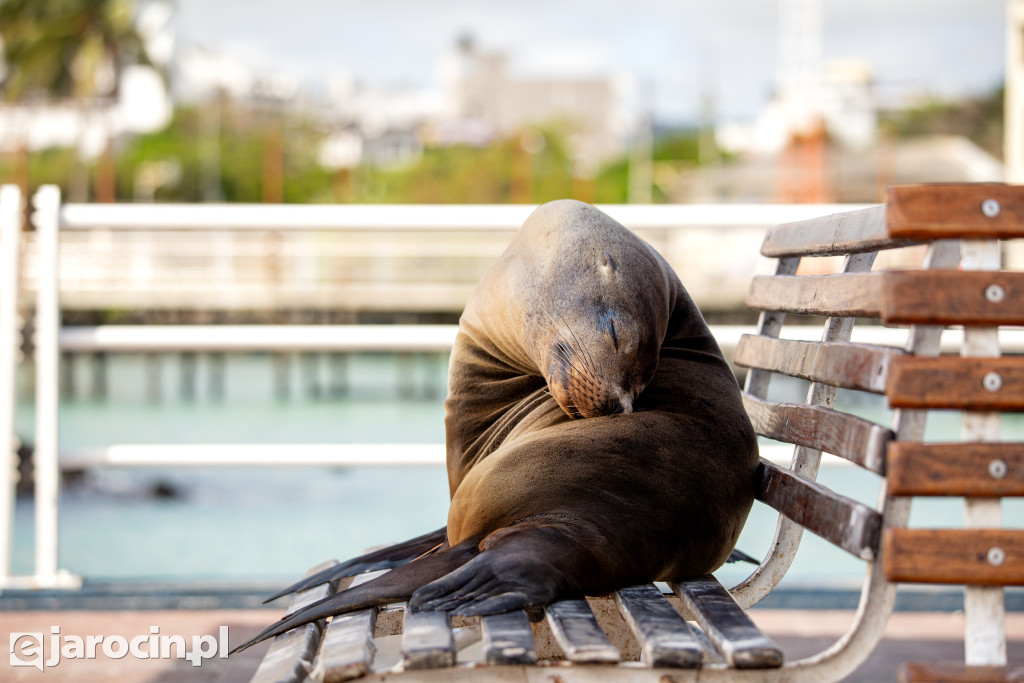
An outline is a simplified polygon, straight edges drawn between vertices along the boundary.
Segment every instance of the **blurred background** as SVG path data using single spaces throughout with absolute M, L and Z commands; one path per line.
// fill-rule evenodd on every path
M 0 182 L 20 185 L 25 196 L 50 183 L 71 203 L 532 204 L 565 197 L 605 204 L 727 205 L 878 202 L 892 183 L 1012 180 L 1004 165 L 1004 94 L 1011 4 L 1001 0 L 723 0 L 715 3 L 654 0 L 437 1 L 227 0 L 2 0 L 1 9 Z M 509 241 L 505 232 L 94 230 L 62 233 L 60 290 L 64 326 L 255 323 L 453 325 L 474 282 Z M 289 580 L 324 558 L 347 556 L 444 525 L 448 503 L 444 469 L 430 467 L 64 468 L 60 515 L 60 567 L 90 579 Z M 60 450 L 79 451 L 119 444 L 442 443 L 447 353 L 147 353 L 65 349 L 61 356 Z M 668 256 L 712 324 L 753 324 L 743 302 L 750 274 L 767 266 L 756 255 L 764 226 L 740 223 L 644 234 Z M 24 461 L 15 518 L 13 571 L 31 574 L 34 538 L 30 456 L 35 426 L 33 347 L 34 237 L 27 221 L 22 286 L 23 339 L 15 425 Z M 811 539 L 787 581 L 843 586 L 859 579 L 863 564 Z M 754 556 L 768 547 L 776 517 L 759 505 L 739 546 Z M 870 475 L 836 466 L 822 477 L 863 478 L 862 499 L 873 504 L 879 487 Z M 915 510 L 916 519 L 941 526 L 961 514 L 959 505 Z M 885 401 L 845 396 L 863 414 L 885 419 Z M 775 390 L 798 401 L 806 388 L 796 383 Z M 739 580 L 747 570 L 729 568 L 722 575 Z
M 27 187 L 56 182 L 68 201 L 386 202 L 539 202 L 567 196 L 598 202 L 876 201 L 887 183 L 1001 179 L 1006 0 L 948 0 L 890 3 L 879 0 L 732 0 L 716 3 L 639 0 L 626 12 L 612 0 L 505 3 L 492 2 L 388 0 L 376 3 L 299 0 L 289 3 L 181 0 L 4 0 L 0 17 L 4 60 L 0 179 Z

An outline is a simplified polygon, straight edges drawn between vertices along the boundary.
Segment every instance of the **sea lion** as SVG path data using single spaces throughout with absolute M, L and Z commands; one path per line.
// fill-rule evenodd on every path
M 602 594 L 640 583 L 699 575 L 713 571 L 729 557 L 753 501 L 758 455 L 754 434 L 742 406 L 738 384 L 698 310 L 667 262 L 651 247 L 600 210 L 579 202 L 564 200 L 543 205 L 530 216 L 503 255 L 484 276 L 463 313 L 451 358 L 445 418 L 451 504 L 446 528 L 355 559 L 293 585 L 278 595 L 360 571 L 394 568 L 381 577 L 318 602 L 282 619 L 239 649 L 297 626 L 326 616 L 407 599 L 411 610 L 444 610 L 467 615 L 482 615 L 522 608 L 536 610 L 559 598 Z

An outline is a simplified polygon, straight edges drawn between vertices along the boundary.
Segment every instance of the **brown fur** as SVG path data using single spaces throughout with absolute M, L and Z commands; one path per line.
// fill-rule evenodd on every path
M 634 574 L 638 580 L 661 579 L 711 572 L 728 557 L 752 503 L 757 453 L 753 433 L 742 407 L 736 382 L 701 316 L 671 269 L 652 248 L 600 211 L 579 202 L 563 201 L 545 205 L 532 215 L 505 253 L 482 280 L 463 315 L 452 361 L 446 422 L 449 476 L 452 498 L 447 531 L 451 545 L 513 525 L 519 520 L 565 519 L 573 533 L 587 536 L 612 575 Z M 637 320 L 640 330 L 633 342 L 634 353 L 598 365 L 613 377 L 654 379 L 635 399 L 635 412 L 572 420 L 546 391 L 544 352 L 567 324 L 587 349 L 602 344 L 600 319 L 609 311 Z M 617 264 L 613 278 L 601 267 L 608 256 Z
M 751 507 L 758 459 L 755 438 L 741 403 L 738 386 L 703 319 L 670 267 L 644 242 L 596 208 L 564 200 L 539 207 L 478 287 L 464 313 L 451 359 L 446 424 L 451 501 L 446 543 L 425 557 L 411 561 L 437 538 L 438 531 L 388 551 L 355 559 L 346 567 L 400 565 L 379 579 L 338 594 L 276 624 L 252 642 L 324 616 L 410 597 L 410 609 L 482 614 L 542 606 L 561 597 L 599 594 L 643 582 L 710 573 L 727 559 Z

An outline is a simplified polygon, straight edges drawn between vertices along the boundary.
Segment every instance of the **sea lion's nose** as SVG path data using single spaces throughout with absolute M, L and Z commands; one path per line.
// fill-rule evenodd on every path
M 606 405 L 606 414 L 627 414 L 632 412 L 632 399 L 627 395 L 624 394 L 610 399 L 609 400 Z

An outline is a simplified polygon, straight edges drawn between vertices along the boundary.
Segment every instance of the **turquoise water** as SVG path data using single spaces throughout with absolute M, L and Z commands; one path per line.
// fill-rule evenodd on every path
M 60 512 L 60 566 L 91 579 L 292 579 L 326 558 L 347 558 L 370 546 L 400 540 L 443 526 L 447 511 L 447 483 L 443 467 L 282 468 L 105 468 L 89 471 L 81 482 L 63 488 Z M 77 359 L 71 377 L 75 393 L 61 401 L 60 447 L 75 448 L 125 443 L 424 443 L 443 443 L 443 409 L 446 357 L 434 355 L 396 356 L 362 353 L 351 357 L 314 356 L 284 366 L 265 355 L 228 356 L 223 362 L 200 356 L 190 379 L 177 357 L 111 356 L 108 362 L 106 397 L 95 397 L 91 362 Z M 864 563 L 807 533 L 786 583 L 838 586 L 860 582 Z M 823 467 L 820 479 L 856 499 L 873 505 L 878 495 L 878 478 L 853 467 Z M 777 514 L 757 503 L 738 545 L 754 557 L 763 556 L 772 540 Z M 962 523 L 962 501 L 936 500 L 914 502 L 911 525 L 940 527 Z M 32 501 L 24 498 L 17 503 L 14 568 L 19 574 L 32 571 Z M 849 410 L 884 419 L 884 406 L 878 398 L 843 392 L 838 400 Z M 931 421 L 928 439 L 956 437 L 960 422 L 951 414 Z M 18 436 L 31 443 L 32 405 L 25 399 L 18 407 Z M 1005 525 L 1024 526 L 1024 500 L 1004 501 Z M 803 384 L 779 382 L 772 395 L 781 400 L 802 400 Z M 723 582 L 735 583 L 750 573 L 748 564 L 719 570 Z M 1024 423 L 1003 418 L 1007 438 L 1024 439 Z M 158 486 L 178 492 L 174 497 L 153 497 L 150 492 Z

